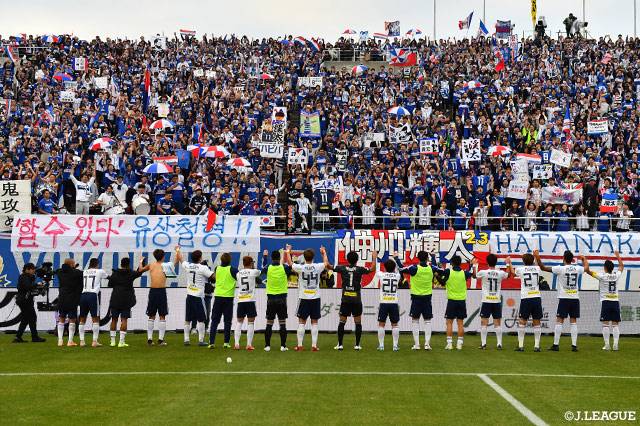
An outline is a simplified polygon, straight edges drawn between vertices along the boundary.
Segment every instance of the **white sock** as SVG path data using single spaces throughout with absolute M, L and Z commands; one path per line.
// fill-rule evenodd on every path
M 196 330 L 197 328 L 199 342 L 204 342 L 205 334 L 205 323 L 203 322 L 197 322 Z
M 127 332 L 121 330 L 119 334 L 119 342 L 120 344 L 124 344 L 125 342 Z
M 166 327 L 166 321 L 164 320 L 159 320 L 159 340 L 163 341 L 165 337 Z
M 191 322 L 189 321 L 185 321 L 184 326 L 183 332 L 184 336 L 184 342 L 189 342 L 190 340 L 190 336 Z
M 396 347 L 398 346 L 399 338 L 400 331 L 398 326 L 394 326 L 396 327 L 392 327 L 392 332 L 393 346 Z
M 457 341 L 457 345 L 463 345 L 463 338 L 464 340 L 463 336 L 458 336 Z
M 447 344 L 447 345 L 452 344 L 453 338 L 452 336 L 447 336 L 446 340 Z
M 577 323 L 572 323 L 570 329 L 571 334 L 571 338 L 572 346 L 577 346 L 578 330 Z
M 602 333 L 604 341 L 605 347 L 609 348 L 610 346 L 610 327 L 607 325 L 603 325 L 602 329 Z
M 415 346 L 419 346 L 420 345 L 419 338 L 420 331 L 419 329 L 420 323 L 419 319 L 413 319 L 412 322 L 412 332 Z
M 430 345 L 430 342 L 432 331 L 431 321 L 430 320 L 426 320 L 428 321 L 425 321 L 425 345 Z
M 93 322 L 92 325 L 93 337 L 93 341 L 96 342 L 98 341 L 99 333 L 99 328 L 100 326 L 98 322 Z
M 495 325 L 494 328 L 497 340 L 497 345 L 502 346 L 502 330 L 501 326 Z
M 617 348 L 618 346 L 620 334 L 619 326 L 617 325 L 613 325 L 612 329 L 613 339 L 613 344 L 614 348 Z
M 110 329 L 110 342 L 111 344 L 115 344 L 116 340 L 116 336 L 117 332 L 115 331 L 111 331 Z
M 526 330 L 526 326 L 524 325 L 519 324 L 518 327 L 517 333 L 518 335 L 518 346 L 519 348 L 523 348 L 524 346 L 524 339 Z
M 76 329 L 76 323 L 74 322 L 70 322 L 69 325 L 68 341 L 73 341 Z
M 318 324 L 311 324 L 312 347 L 317 347 L 318 338 L 319 330 Z
M 85 325 L 84 323 L 80 323 L 79 326 L 79 336 L 80 342 L 84 343 L 85 341 Z
M 240 342 L 242 327 L 242 322 L 238 321 L 236 322 L 236 326 L 234 330 L 234 344 L 235 346 L 239 346 Z
M 154 319 L 148 319 L 147 330 L 147 338 L 148 340 L 152 340 L 153 339 L 154 323 L 155 322 Z
M 487 335 L 487 326 L 481 326 L 481 345 L 484 346 L 486 345 Z
M 562 332 L 562 330 L 563 324 L 559 323 L 556 323 L 554 331 L 554 339 L 553 344 L 555 345 L 559 345 L 560 339 Z
M 534 326 L 534 347 L 538 348 L 539 346 L 540 348 L 541 330 L 541 326 Z
M 253 322 L 249 322 L 247 328 L 247 346 L 252 346 L 252 342 L 254 334 L 254 324 Z
M 303 347 L 303 341 L 305 333 L 305 324 L 299 324 L 297 330 L 297 346 L 301 347 L 302 345 Z
M 378 331 L 378 337 L 379 347 L 384 347 L 385 328 L 379 326 Z
M 65 324 L 59 322 L 57 326 L 58 341 L 61 342 L 63 341 L 64 328 Z

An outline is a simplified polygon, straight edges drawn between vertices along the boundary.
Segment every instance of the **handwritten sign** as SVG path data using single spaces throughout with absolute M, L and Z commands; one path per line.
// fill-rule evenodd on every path
M 315 87 L 319 89 L 323 89 L 323 78 L 321 77 L 299 77 L 298 80 L 298 86 L 301 87 Z
M 570 167 L 571 164 L 572 154 L 561 151 L 556 149 L 551 149 L 550 163 L 562 167 Z
M 305 166 L 308 162 L 308 152 L 307 148 L 289 148 L 288 153 L 288 165 L 301 165 Z
M 420 142 L 420 153 L 430 155 L 438 155 L 439 151 L 439 146 L 438 139 L 434 138 L 421 138 L 419 142 Z
M 283 158 L 284 150 L 284 145 L 276 142 L 272 142 L 260 141 L 257 145 L 260 151 L 260 156 L 264 158 L 279 158 L 279 159 Z
M 164 102 L 166 103 L 158 103 L 157 105 L 158 117 L 166 118 L 168 116 L 170 108 L 168 103 Z
M 552 177 L 552 165 L 550 164 L 537 164 L 533 166 L 533 178 L 536 179 L 548 179 Z
M 481 153 L 480 140 L 475 138 L 471 138 L 469 139 L 462 139 L 462 148 L 461 157 L 463 161 L 471 162 L 472 161 L 481 161 Z
M 204 70 L 200 68 L 195 68 L 197 69 L 193 69 L 193 76 L 197 78 L 203 77 L 205 74 L 204 75 Z
M 151 251 L 157 248 L 169 251 L 178 245 L 186 249 L 199 249 L 203 251 L 230 252 L 246 251 L 250 248 L 260 247 L 260 217 L 236 216 L 219 216 L 217 222 L 209 232 L 205 231 L 207 220 L 206 216 L 137 216 L 41 215 L 23 214 L 15 217 L 11 240 L 12 250 L 20 252 L 28 251 L 57 252 L 95 251 L 108 252 Z
M 74 102 L 75 98 L 75 93 L 71 90 L 64 90 L 59 92 L 59 98 L 60 102 L 66 102 L 70 103 Z
M 106 89 L 108 86 L 108 77 L 104 76 L 102 77 L 95 77 L 94 80 L 95 87 L 99 89 Z
M 512 180 L 509 184 L 507 195 L 508 198 L 518 199 L 523 200 L 527 199 L 529 183 L 526 181 L 516 180 Z
M 86 71 L 87 67 L 87 62 L 86 58 L 82 57 L 75 57 L 74 60 L 73 67 L 75 71 Z
M 604 119 L 598 120 L 592 120 L 587 122 L 587 135 L 602 135 L 608 133 L 608 120 Z
M 0 182 L 0 232 L 6 232 L 11 231 L 14 215 L 19 214 L 31 213 L 31 185 L 29 180 L 11 180 Z

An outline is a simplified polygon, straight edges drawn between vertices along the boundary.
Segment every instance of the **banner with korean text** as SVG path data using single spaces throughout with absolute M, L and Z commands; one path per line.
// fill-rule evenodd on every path
M 218 216 L 217 222 L 209 232 L 205 230 L 207 220 L 206 216 L 126 216 L 44 215 L 17 215 L 12 229 L 11 246 L 13 251 L 61 252 L 92 251 L 111 252 L 148 251 L 158 248 L 168 251 L 179 245 L 187 250 L 198 249 L 204 252 L 232 252 L 247 251 L 247 247 L 260 247 L 260 217 L 236 216 Z

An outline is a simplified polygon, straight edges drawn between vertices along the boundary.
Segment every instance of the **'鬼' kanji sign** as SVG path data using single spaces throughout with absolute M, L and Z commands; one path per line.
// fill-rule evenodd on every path
M 14 216 L 18 214 L 25 214 L 31 212 L 31 186 L 29 180 L 12 180 L 0 182 L 0 232 L 7 232 L 11 230 Z

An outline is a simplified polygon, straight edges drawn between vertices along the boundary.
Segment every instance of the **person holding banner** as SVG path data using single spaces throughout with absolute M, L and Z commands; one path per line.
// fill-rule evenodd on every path
M 463 346 L 464 336 L 464 320 L 467 316 L 466 306 L 467 290 L 467 280 L 471 278 L 475 278 L 475 268 L 472 268 L 472 272 L 461 270 L 461 263 L 462 261 L 460 255 L 453 255 L 450 261 L 452 268 L 443 270 L 432 267 L 434 271 L 439 277 L 441 282 L 444 282 L 447 293 L 447 304 L 445 314 L 447 343 L 444 350 L 452 350 L 453 321 L 456 320 L 457 326 L 457 338 L 456 349 L 461 350 Z M 475 258 L 470 261 L 472 267 L 477 265 L 477 259 Z
M 281 256 L 279 251 L 274 250 L 271 254 L 271 265 L 269 265 L 268 258 L 268 252 L 266 249 L 263 254 L 263 263 L 262 274 L 266 274 L 267 281 L 266 282 L 267 306 L 266 310 L 265 351 L 270 351 L 273 322 L 278 316 L 281 345 L 280 351 L 284 352 L 288 350 L 286 343 L 287 336 L 286 321 L 288 315 L 287 310 L 288 277 L 292 272 L 290 266 L 281 264 Z M 287 245 L 285 251 L 286 255 L 290 256 L 291 245 Z
M 540 352 L 541 324 L 541 320 L 543 316 L 540 287 L 540 280 L 541 276 L 539 267 L 534 265 L 535 259 L 531 253 L 526 253 L 521 256 L 524 266 L 515 268 L 515 274 L 521 281 L 521 297 L 519 309 L 519 320 L 517 333 L 518 337 L 518 346 L 515 351 L 520 352 L 524 352 L 524 340 L 527 323 L 530 317 L 533 323 L 534 337 L 534 352 Z
M 420 264 L 403 268 L 396 252 L 394 255 L 394 259 L 399 268 L 400 274 L 410 274 L 410 286 L 411 300 L 410 315 L 412 319 L 412 332 L 414 343 L 412 350 L 420 350 L 420 318 L 424 319 L 425 329 L 424 328 L 425 339 L 424 350 L 431 351 L 430 341 L 432 332 L 431 321 L 433 317 L 432 310 L 432 296 L 434 273 L 432 266 L 436 264 L 435 254 L 431 253 L 431 263 L 429 263 L 429 254 L 425 251 L 419 251 L 417 255 Z
M 505 260 L 508 269 L 504 271 L 496 268 L 497 260 L 497 256 L 490 252 L 485 260 L 490 268 L 476 272 L 476 277 L 482 280 L 482 302 L 480 314 L 481 322 L 481 346 L 478 348 L 485 351 L 487 339 L 489 317 L 493 318 L 498 350 L 502 350 L 502 331 L 501 327 L 502 311 L 502 302 L 501 289 L 503 280 L 513 276 L 513 269 L 511 264 L 511 260 L 508 256 Z
M 205 322 L 206 316 L 204 298 L 204 290 L 206 281 L 213 279 L 215 273 L 206 266 L 202 264 L 202 251 L 196 250 L 191 253 L 191 262 L 184 261 L 180 247 L 176 247 L 176 261 L 185 271 L 188 277 L 187 294 L 185 304 L 185 320 L 183 332 L 184 334 L 184 346 L 190 346 L 190 337 L 191 323 L 193 320 L 197 321 L 198 342 L 198 346 L 209 346 L 204 342 L 205 334 Z
M 238 269 L 231 266 L 231 255 L 228 253 L 223 253 L 220 258 L 220 265 L 216 266 L 213 274 L 215 281 L 214 298 L 211 319 L 209 339 L 209 349 L 215 348 L 215 342 L 218 326 L 221 319 L 224 315 L 224 339 L 223 348 L 230 348 L 231 328 L 235 295 L 235 291 L 237 280 Z
M 371 268 L 357 266 L 359 258 L 358 253 L 354 251 L 350 251 L 346 256 L 348 266 L 337 265 L 332 269 L 340 275 L 342 286 L 342 295 L 339 313 L 339 322 L 337 334 L 338 340 L 338 344 L 334 349 L 341 351 L 343 348 L 343 341 L 346 322 L 349 316 L 353 317 L 355 325 L 355 341 L 354 350 L 358 351 L 361 350 L 360 342 L 362 331 L 361 319 L 363 308 L 361 297 L 361 289 L 362 277 L 376 271 L 377 261 L 377 252 L 373 250 L 372 255 L 373 262 Z
M 613 334 L 613 351 L 618 351 L 619 345 L 620 330 L 618 325 L 621 320 L 620 306 L 618 289 L 619 289 L 618 283 L 624 270 L 624 266 L 619 252 L 615 250 L 615 254 L 618 264 L 618 270 L 614 272 L 614 265 L 612 261 L 607 259 L 604 264 L 604 272 L 600 273 L 590 270 L 587 258 L 584 256 L 579 256 L 582 260 L 584 271 L 587 274 L 598 280 L 599 286 L 601 305 L 601 311 L 600 320 L 603 324 L 602 329 L 602 333 L 605 344 L 602 350 L 607 351 L 611 349 L 610 342 L 610 335 Z
M 572 252 L 567 249 L 563 254 L 563 265 L 549 267 L 545 266 L 540 257 L 538 250 L 534 250 L 533 254 L 540 269 L 545 272 L 550 272 L 555 275 L 558 285 L 558 305 L 553 345 L 548 349 L 552 351 L 559 351 L 559 344 L 564 321 L 569 316 L 571 327 L 570 325 L 572 352 L 578 352 L 577 339 L 578 335 L 577 320 L 580 316 L 580 307 L 579 298 L 578 279 L 584 272 L 584 267 L 573 264 L 574 256 Z

